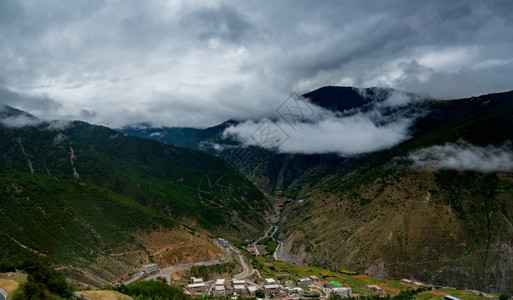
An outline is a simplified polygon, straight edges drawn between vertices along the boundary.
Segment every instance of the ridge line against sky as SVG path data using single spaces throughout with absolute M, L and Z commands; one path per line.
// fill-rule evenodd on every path
M 0 1 L 0 101 L 47 119 L 77 119 L 113 127 L 148 121 L 159 125 L 203 127 L 211 126 L 229 119 L 254 119 L 270 115 L 291 92 L 305 93 L 327 85 L 338 85 L 364 87 L 378 86 L 425 94 L 438 98 L 459 98 L 509 90 L 513 79 L 513 2 L 508 0 L 498 1 L 415 1 L 403 0 L 381 1 L 272 1 L 245 2 L 239 1 L 67 1 L 63 0 L 39 1 Z

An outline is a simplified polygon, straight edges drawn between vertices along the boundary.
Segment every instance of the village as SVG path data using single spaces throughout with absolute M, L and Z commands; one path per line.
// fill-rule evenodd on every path
M 182 286 L 185 293 L 192 296 L 202 296 L 219 297 L 235 299 L 240 298 L 256 298 L 260 299 L 281 298 L 295 299 L 302 298 L 310 298 L 327 299 L 333 296 L 343 298 L 363 296 L 362 294 L 354 293 L 352 287 L 335 281 L 329 281 L 323 280 L 316 275 L 312 275 L 302 278 L 294 279 L 287 273 L 276 274 L 271 278 L 267 278 L 253 277 L 252 279 L 237 277 L 206 280 L 199 277 L 190 277 L 190 281 Z M 152 263 L 143 266 L 140 272 L 143 275 L 148 275 L 147 279 L 167 276 L 161 275 L 150 275 L 158 273 L 159 269 L 158 264 Z M 421 288 L 431 290 L 433 287 L 418 281 L 406 279 L 402 279 L 400 283 L 413 289 Z M 380 297 L 388 297 L 386 291 L 376 284 L 369 284 L 364 287 L 371 294 Z M 226 240 L 219 238 L 214 242 L 221 247 L 227 249 L 231 247 Z M 171 284 L 170 279 L 167 283 Z

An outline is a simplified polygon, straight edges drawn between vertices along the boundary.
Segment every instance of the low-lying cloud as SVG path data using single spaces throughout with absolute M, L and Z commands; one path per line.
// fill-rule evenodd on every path
M 444 145 L 439 145 L 414 151 L 408 155 L 408 159 L 412 161 L 411 168 L 425 170 L 447 170 L 470 171 L 486 172 L 503 171 L 513 171 L 513 151 L 511 143 L 507 143 L 500 147 L 490 146 L 484 147 L 473 145 L 463 141 L 456 143 L 448 143 Z
M 11 108 L 4 105 L 0 104 L 0 125 L 7 127 L 14 128 L 20 128 L 34 126 L 38 126 L 43 125 L 43 128 L 47 130 L 63 130 L 71 124 L 71 121 L 58 120 L 54 120 L 48 121 L 40 119 L 30 114 L 20 111 Z
M 291 106 L 297 110 L 289 110 L 289 114 L 277 112 L 278 117 L 274 119 L 267 118 L 257 121 L 250 120 L 227 128 L 223 134 L 227 138 L 235 138 L 246 146 L 257 146 L 283 153 L 319 154 L 334 153 L 344 156 L 351 156 L 390 148 L 409 138 L 409 128 L 414 120 L 422 114 L 405 108 L 410 101 L 407 94 L 398 95 L 394 93 L 391 97 L 378 102 L 370 102 L 368 107 L 364 109 L 353 109 L 349 111 L 339 112 L 330 111 L 312 104 L 303 99 L 295 99 L 296 105 Z M 406 109 L 396 109 L 391 112 L 390 108 L 402 106 Z
M 1 124 L 7 127 L 18 128 L 29 126 L 35 126 L 40 125 L 41 121 L 33 117 L 28 116 L 24 115 L 19 115 L 21 116 L 12 116 L 0 119 L 0 124 Z

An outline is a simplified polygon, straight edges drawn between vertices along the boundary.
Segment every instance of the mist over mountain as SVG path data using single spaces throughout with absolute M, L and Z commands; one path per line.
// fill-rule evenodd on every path
M 334 268 L 348 267 L 375 276 L 403 276 L 407 274 L 431 282 L 449 282 L 453 285 L 505 291 L 511 288 L 511 277 L 497 269 L 511 270 L 512 264 L 506 257 L 513 247 L 508 239 L 513 233 L 510 228 L 512 187 L 510 181 L 513 164 L 513 121 L 511 117 L 513 111 L 512 92 L 493 94 L 466 99 L 436 100 L 388 89 L 360 89 L 345 87 L 326 87 L 290 100 L 287 110 L 277 109 L 275 115 L 261 120 L 231 121 L 209 129 L 158 128 L 159 134 L 138 131 L 134 128 L 120 130 L 164 141 L 169 132 L 179 133 L 183 138 L 167 140 L 182 146 L 199 149 L 223 158 L 261 189 L 270 194 L 283 195 L 296 199 L 306 199 L 305 204 L 295 204 L 286 209 L 280 236 L 285 242 L 285 246 L 298 260 Z M 449 256 L 451 260 L 439 266 L 436 261 L 442 256 Z M 489 226 L 482 220 L 488 212 L 492 217 Z M 486 214 L 475 210 L 481 205 L 486 205 Z M 446 227 L 448 231 L 435 233 L 437 226 Z M 470 251 L 467 246 L 451 247 L 455 243 L 474 246 Z M 422 207 L 423 216 L 417 215 L 416 207 Z M 492 245 L 496 250 L 481 254 Z M 485 235 L 486 230 L 495 230 L 495 234 Z M 435 230 L 428 238 L 426 230 Z M 334 126 L 322 127 L 330 121 Z M 404 244 L 404 238 L 410 239 L 408 245 Z M 386 139 L 395 133 L 396 139 Z M 269 136 L 261 138 L 261 132 Z M 449 226 L 446 221 L 457 225 Z
M 293 94 L 277 107 L 273 114 L 257 120 L 248 120 L 230 121 L 204 130 L 189 128 L 147 128 L 150 137 L 175 145 L 197 148 L 220 150 L 224 147 L 231 147 L 234 141 L 244 146 L 255 146 L 279 153 L 290 153 L 313 154 L 335 153 L 342 156 L 351 156 L 389 148 L 409 138 L 409 128 L 416 119 L 426 113 L 419 104 L 427 98 L 414 94 L 379 88 L 360 89 L 349 87 L 325 87 L 301 96 Z M 122 132 L 140 135 L 139 125 L 123 127 Z M 222 128 L 222 135 L 218 134 Z
M 465 300 L 513 295 L 513 2 L 509 0 L 476 1 L 282 0 L 273 3 L 225 0 L 195 1 L 82 1 L 56 0 L 48 1 L 0 1 L 0 277 L 0 299 L 6 287 L 9 299 L 70 299 L 74 284 L 90 299 L 98 287 L 118 290 L 103 291 L 115 298 L 124 292 L 136 299 L 193 299 L 170 285 L 183 285 L 193 276 L 211 280 L 222 278 L 244 279 L 248 285 L 259 286 L 262 279 L 287 272 L 293 281 L 316 274 L 323 281 L 340 283 L 366 298 L 428 299 L 451 295 Z M 273 296 L 309 297 L 332 298 L 334 291 L 320 286 L 309 292 L 299 288 Z M 159 274 L 141 276 L 141 268 L 153 262 L 160 268 Z M 424 282 L 437 290 L 419 290 L 416 281 Z M 167 282 L 145 282 L 155 276 Z

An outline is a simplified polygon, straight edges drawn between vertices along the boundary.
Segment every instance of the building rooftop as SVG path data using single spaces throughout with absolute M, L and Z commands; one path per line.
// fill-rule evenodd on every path
M 196 288 L 205 287 L 205 283 L 203 282 L 201 283 L 195 283 L 187 285 L 188 288 Z
M 215 284 L 218 285 L 224 285 L 225 283 L 225 279 L 217 279 Z
M 267 285 L 265 285 L 263 286 L 267 289 L 275 289 L 280 288 L 280 286 L 276 284 L 271 284 Z
M 259 289 L 255 286 L 248 286 L 247 289 L 250 291 L 255 292 Z

